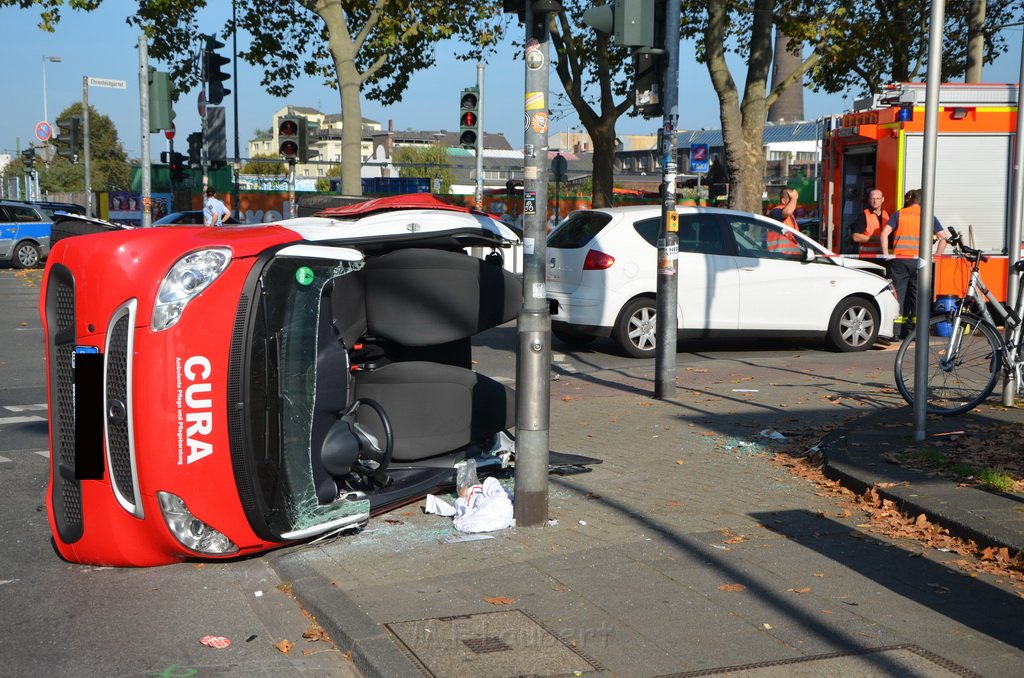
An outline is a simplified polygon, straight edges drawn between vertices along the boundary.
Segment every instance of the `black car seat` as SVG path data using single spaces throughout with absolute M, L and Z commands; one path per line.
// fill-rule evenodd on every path
M 484 439 L 514 425 L 514 394 L 508 387 L 472 370 L 470 337 L 514 318 L 521 304 L 521 285 L 518 278 L 492 263 L 461 253 L 426 249 L 406 249 L 368 258 L 363 269 L 337 278 L 328 292 L 333 331 L 325 331 L 322 315 L 320 337 L 331 337 L 326 343 L 320 338 L 317 384 L 321 384 L 321 369 L 339 381 L 325 390 L 323 401 L 333 407 L 341 403 L 340 390 L 345 390 L 346 413 L 357 403 L 372 403 L 371 407 L 358 406 L 349 422 L 338 417 L 321 439 L 314 430 L 314 441 L 323 439 L 322 462 L 330 478 L 318 470 L 314 452 L 314 470 L 321 502 L 331 494 L 331 482 L 350 469 L 358 473 L 368 473 L 367 467 L 352 466 L 352 440 L 349 430 L 379 444 L 386 439 L 385 422 L 389 422 L 394 446 L 384 463 L 409 464 L 438 456 Z M 336 374 L 343 364 L 348 373 Z

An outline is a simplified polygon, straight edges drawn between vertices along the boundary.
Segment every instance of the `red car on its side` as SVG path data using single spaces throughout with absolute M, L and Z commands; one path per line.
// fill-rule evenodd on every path
M 47 508 L 55 544 L 62 557 L 75 562 L 129 566 L 157 565 L 194 557 L 221 558 L 251 554 L 317 535 L 362 527 L 371 514 L 453 483 L 455 462 L 474 457 L 483 472 L 498 468 L 514 447 L 506 431 L 514 423 L 512 390 L 471 370 L 470 336 L 514 318 L 521 300 L 521 281 L 494 263 L 466 255 L 465 247 L 501 248 L 516 237 L 491 216 L 420 199 L 398 199 L 337 210 L 325 216 L 225 229 L 179 226 L 117 230 L 101 223 L 99 233 L 62 238 L 49 255 L 40 302 L 45 334 L 51 453 Z

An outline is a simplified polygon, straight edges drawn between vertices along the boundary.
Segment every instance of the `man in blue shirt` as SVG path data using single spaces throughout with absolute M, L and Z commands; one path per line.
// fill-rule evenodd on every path
M 222 226 L 224 221 L 230 214 L 224 203 L 216 197 L 216 191 L 211 187 L 206 190 L 206 200 L 204 204 L 204 225 L 209 226 Z

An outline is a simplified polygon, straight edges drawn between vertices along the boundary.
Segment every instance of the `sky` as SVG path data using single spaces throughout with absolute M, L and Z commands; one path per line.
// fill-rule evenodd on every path
M 83 76 L 126 81 L 126 90 L 89 87 L 89 104 L 112 119 L 129 157 L 141 156 L 138 42 L 139 32 L 124 21 L 137 5 L 133 0 L 107 0 L 91 13 L 65 9 L 55 34 L 38 29 L 38 9 L 0 8 L 0 82 L 5 95 L 0 106 L 0 153 L 14 153 L 34 139 L 36 124 L 44 119 L 44 103 L 51 124 L 66 107 L 83 98 Z M 396 130 L 456 130 L 461 89 L 476 84 L 476 63 L 455 60 L 452 46 L 438 45 L 436 66 L 414 75 L 402 101 L 388 107 L 363 99 L 363 117 L 379 121 L 385 129 L 391 120 Z M 260 71 L 239 61 L 237 83 L 233 78 L 225 84 L 233 93 L 226 98 L 229 156 L 233 148 L 234 91 L 238 91 L 240 146 L 243 155 L 254 130 L 270 128 L 273 114 L 287 105 L 311 107 L 328 114 L 341 112 L 339 95 L 312 77 L 301 80 L 288 98 L 274 98 L 260 88 Z M 502 132 L 515 149 L 523 146 L 523 118 L 524 64 L 511 43 L 489 59 L 484 70 L 483 122 L 487 132 Z M 705 67 L 694 60 L 693 44 L 683 41 L 680 52 L 680 103 L 678 129 L 719 129 L 718 101 Z M 1011 48 L 994 65 L 985 67 L 986 82 L 1018 82 L 1020 71 L 1022 26 L 1005 29 Z M 201 128 L 196 106 L 198 89 L 181 95 L 176 106 L 175 150 L 186 151 L 186 135 Z M 851 109 L 854 96 L 816 94 L 806 89 L 804 97 L 805 117 L 810 119 Z M 655 134 L 662 120 L 622 117 L 616 127 L 619 134 Z M 230 3 L 220 0 L 210 3 L 200 16 L 202 26 L 219 27 L 230 15 Z M 562 106 L 569 113 L 550 122 L 551 133 L 583 130 L 570 106 Z M 151 156 L 155 160 L 168 144 L 162 134 L 150 135 Z M 551 100 L 563 91 L 553 71 L 550 80 Z M 733 63 L 733 77 L 741 83 L 743 70 Z M 247 36 L 239 34 L 239 50 L 247 44 Z M 149 65 L 165 71 L 167 66 L 152 60 Z M 62 57 L 59 63 L 43 60 L 50 55 Z M 230 56 L 230 40 L 220 53 Z

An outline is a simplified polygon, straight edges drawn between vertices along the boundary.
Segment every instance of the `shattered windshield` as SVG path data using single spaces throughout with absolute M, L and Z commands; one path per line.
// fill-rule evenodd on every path
M 249 410 L 250 434 L 266 522 L 277 535 L 299 531 L 369 511 L 369 500 L 350 500 L 343 497 L 329 503 L 318 502 L 310 454 L 317 380 L 318 333 L 330 333 L 330 290 L 335 279 L 361 269 L 363 263 L 302 257 L 277 256 L 269 262 L 260 276 L 256 320 L 251 331 L 247 406 Z M 347 381 L 348 375 L 342 371 L 336 378 Z

